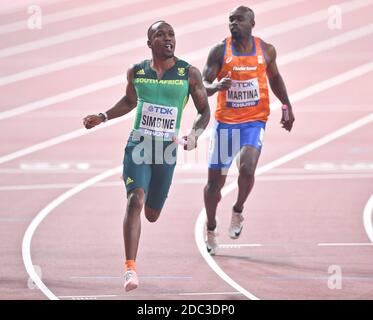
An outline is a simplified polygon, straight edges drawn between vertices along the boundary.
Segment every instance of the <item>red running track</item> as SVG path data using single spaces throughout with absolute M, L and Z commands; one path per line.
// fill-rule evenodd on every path
M 45 24 L 41 30 L 24 29 L 0 34 L 0 97 L 0 213 L 1 299 L 196 299 L 373 299 L 373 257 L 372 210 L 368 201 L 373 193 L 372 96 L 369 84 L 373 82 L 372 47 L 373 34 L 371 15 L 373 1 L 336 1 L 343 9 L 341 29 L 328 28 L 328 7 L 336 2 L 291 0 L 283 1 L 253 1 L 253 8 L 257 13 L 255 33 L 277 47 L 279 66 L 294 105 L 296 120 L 294 129 L 290 135 L 280 128 L 276 99 L 272 97 L 272 113 L 267 129 L 255 187 L 246 205 L 244 230 L 239 240 L 231 241 L 227 235 L 231 207 L 236 195 L 235 185 L 236 171 L 233 166 L 226 184 L 233 187 L 224 197 L 218 209 L 221 249 L 213 259 L 200 252 L 195 239 L 201 239 L 201 228 L 197 221 L 203 207 L 202 192 L 206 179 L 206 155 L 209 139 L 204 139 L 195 153 L 186 154 L 179 150 L 180 159 L 170 194 L 160 220 L 155 225 L 143 220 L 138 263 L 142 287 L 126 295 L 122 288 L 122 271 L 123 249 L 121 228 L 125 204 L 125 194 L 120 175 L 123 150 L 133 120 L 132 115 L 117 123 L 110 123 L 93 132 L 82 130 L 81 120 L 88 113 L 100 112 L 115 103 L 123 93 L 126 68 L 150 54 L 143 39 L 149 23 L 162 17 L 174 25 L 177 37 L 177 54 L 202 69 L 210 48 L 228 34 L 227 19 L 229 10 L 241 3 L 212 0 L 208 3 L 191 1 L 183 6 L 167 0 L 155 2 L 145 1 L 99 10 L 101 1 L 55 1 L 42 5 Z M 2 5 L 1 29 L 5 30 L 16 23 L 28 19 L 23 1 L 17 12 Z M 37 290 L 29 277 L 35 275 L 27 257 L 41 270 L 42 290 Z M 195 112 L 190 103 L 183 118 L 183 130 L 190 128 Z M 341 288 L 330 288 L 331 277 L 337 268 L 342 274 Z M 82 185 L 88 180 L 106 172 L 108 177 L 94 183 Z M 77 8 L 75 19 L 64 14 Z M 59 199 L 63 200 L 54 209 L 46 210 Z M 129 25 L 116 25 L 125 19 Z M 228 283 L 221 278 L 223 271 L 227 277 Z M 163 15 L 154 15 L 162 7 Z M 213 110 L 216 97 L 210 99 Z M 283 156 L 281 164 L 273 162 Z M 318 140 L 310 150 L 305 148 Z

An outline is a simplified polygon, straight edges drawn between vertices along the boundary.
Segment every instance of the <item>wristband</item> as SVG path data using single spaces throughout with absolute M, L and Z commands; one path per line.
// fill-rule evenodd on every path
M 289 121 L 290 117 L 289 118 L 289 113 L 288 106 L 287 105 L 283 105 L 282 108 L 283 117 L 284 121 Z
M 98 115 L 103 118 L 103 122 L 106 122 L 108 120 L 108 116 L 106 112 L 102 113 L 99 113 Z

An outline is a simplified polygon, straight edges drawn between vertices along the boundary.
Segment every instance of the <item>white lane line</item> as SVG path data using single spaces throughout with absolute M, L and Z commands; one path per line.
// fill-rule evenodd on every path
M 88 130 L 82 128 L 49 140 L 0 157 L 0 164 L 2 164 L 30 154 L 76 138 L 108 127 L 133 117 L 132 112 L 120 118 L 112 120 L 104 125 Z M 370 62 L 326 80 L 302 90 L 291 96 L 291 99 L 293 103 L 301 100 L 323 91 L 370 72 L 373 70 L 373 62 Z M 271 111 L 280 108 L 281 103 L 277 101 L 271 106 Z
M 43 190 L 47 190 L 64 189 L 68 189 L 76 187 L 79 183 L 66 183 L 62 184 L 46 184 L 28 185 L 24 185 L 4 186 L 0 186 L 0 191 L 24 191 Z M 107 187 L 122 186 L 124 182 L 110 182 L 112 183 L 108 183 L 96 184 L 95 187 Z
M 145 280 L 155 280 L 159 279 L 168 280 L 191 280 L 193 276 L 187 276 L 167 275 L 140 275 L 139 278 Z M 70 279 L 75 280 L 122 280 L 124 276 L 72 276 L 68 278 Z
M 16 107 L 6 111 L 0 112 L 0 120 L 6 119 L 26 113 L 77 97 L 78 97 L 103 89 L 118 85 L 123 83 L 123 75 L 122 74 L 100 81 L 85 86 L 50 97 L 26 104 L 22 106 Z M 300 17 L 262 30 L 257 33 L 262 33 L 268 36 L 275 35 L 297 29 L 303 26 L 303 24 L 299 24 Z M 326 48 L 323 41 L 315 44 L 308 47 L 308 50 L 304 51 L 298 50 L 299 57 L 295 57 L 298 59 L 308 57 L 312 52 L 317 53 L 327 49 Z M 211 49 L 212 43 L 210 45 L 190 53 L 187 53 L 182 57 L 186 60 L 200 59 L 203 56 Z M 347 33 L 349 36 L 349 41 L 355 40 L 363 36 L 359 28 Z M 355 1 L 351 4 L 348 3 L 345 7 L 347 11 L 357 9 L 357 4 L 361 5 L 361 2 L 365 3 L 366 1 Z M 286 55 L 283 57 L 284 61 L 278 63 L 281 67 L 291 62 L 292 53 L 290 53 L 291 56 Z M 305 21 L 314 23 L 319 22 L 319 18 L 325 13 L 325 9 L 317 14 L 318 19 L 307 19 L 307 15 Z M 340 45 L 348 42 L 338 41 L 334 40 L 341 38 L 338 36 L 330 39 L 331 43 L 336 46 Z M 188 32 L 192 31 L 189 26 Z M 199 31 L 200 29 L 195 28 L 195 31 Z M 209 24 L 205 21 L 205 26 Z M 223 19 L 219 24 L 222 24 Z M 0 79 L 0 86 L 1 84 L 1 77 Z
M 25 185 L 1 186 L 0 187 L 0 192 L 5 191 L 22 191 L 43 190 L 66 189 L 75 188 L 80 183 L 62 183 L 60 184 L 47 184 Z M 197 179 L 189 178 L 185 178 L 183 179 L 174 179 L 172 184 L 180 184 L 184 185 L 189 184 L 203 184 L 207 181 L 201 178 Z M 123 181 L 112 181 L 108 182 L 104 182 L 98 183 L 91 187 L 97 188 L 118 187 L 124 186 Z M 188 169 L 181 168 L 181 170 L 186 170 Z
M 120 172 L 122 171 L 122 166 L 113 169 L 95 177 L 68 191 L 51 203 L 40 212 L 39 212 L 30 225 L 25 234 L 22 245 L 22 253 L 25 266 L 30 277 L 42 292 L 50 299 L 58 299 L 44 284 L 35 271 L 32 262 L 30 250 L 31 246 L 31 242 L 33 234 L 43 219 L 56 207 L 61 203 L 65 201 L 73 195 L 100 181 Z M 204 222 L 203 218 L 204 210 L 201 211 L 196 223 L 195 234 L 197 245 L 202 255 L 206 255 L 209 257 L 204 257 L 208 264 L 216 269 L 220 277 L 229 284 L 250 299 L 258 299 L 258 298 L 237 284 L 221 270 L 205 249 L 205 246 L 203 238 L 203 226 Z M 363 74 L 359 67 L 359 72 L 349 72 L 350 78 L 343 77 L 344 81 L 350 80 L 352 78 Z M 324 81 L 324 87 L 318 87 L 319 92 L 331 87 L 328 81 Z M 298 97 L 298 101 L 311 95 L 308 91 L 308 95 L 304 93 Z M 334 86 L 341 83 L 344 83 L 340 81 L 335 81 L 336 77 L 332 78 Z M 359 121 L 365 124 L 364 118 Z M 310 92 L 317 92 L 317 90 L 310 90 Z M 196 231 L 200 229 L 200 234 Z M 277 163 L 283 164 L 282 163 L 277 161 Z M 342 76 L 346 74 L 343 72 Z
M 311 275 L 309 276 L 305 275 L 301 276 L 295 275 L 282 275 L 280 276 L 262 276 L 261 278 L 268 280 L 324 280 L 329 280 L 331 276 L 315 276 Z M 343 275 L 343 279 L 346 280 L 367 281 L 371 281 L 373 280 L 373 276 L 349 276 Z
M 276 160 L 258 168 L 255 174 L 258 176 L 274 168 L 282 165 L 341 137 L 370 123 L 373 121 L 373 112 L 367 116 L 360 119 L 325 136 Z M 250 299 L 259 299 L 243 288 L 227 275 L 218 265 L 215 261 L 208 253 L 206 249 L 204 238 L 205 213 L 205 209 L 202 209 L 197 219 L 195 226 L 195 240 L 200 253 L 207 263 L 220 277 L 234 288 L 242 293 Z M 301 100 L 347 81 L 351 80 L 359 76 L 373 71 L 373 61 L 360 67 L 354 69 L 310 87 L 290 97 L 290 99 L 293 103 Z M 223 198 L 237 188 L 235 181 L 223 188 L 222 193 Z
M 259 248 L 266 247 L 302 247 L 306 246 L 308 247 L 312 246 L 323 247 L 364 247 L 369 246 L 367 247 L 373 246 L 373 243 L 280 243 L 278 244 L 220 244 L 219 247 L 221 249 L 235 249 L 246 248 L 261 247 Z
M 99 182 L 121 172 L 123 166 L 119 166 L 92 178 L 67 191 L 47 205 L 43 210 L 38 213 L 29 226 L 24 236 L 22 244 L 22 256 L 26 270 L 32 280 L 36 285 L 48 298 L 53 300 L 58 299 L 42 281 L 34 269 L 31 256 L 31 243 L 33 235 L 39 225 L 54 209 L 67 200 L 78 193 Z M 266 165 L 258 169 L 258 175 L 263 173 L 274 167 L 282 164 L 295 158 L 294 155 L 300 156 L 336 139 L 373 121 L 373 114 L 352 123 L 346 127 L 340 129 L 300 149 Z M 227 283 L 250 299 L 258 299 L 257 297 L 246 290 L 235 282 L 221 269 L 207 252 L 203 237 L 203 230 L 205 218 L 204 216 L 205 212 L 203 208 L 197 220 L 195 230 L 195 238 L 201 254 L 212 269 Z M 232 182 L 224 192 L 223 197 L 227 195 L 230 191 L 234 190 Z
M 30 250 L 32 236 L 40 222 L 56 207 L 61 203 L 77 193 L 95 183 L 120 172 L 121 172 L 121 166 L 93 178 L 63 194 L 40 212 L 33 220 L 26 232 L 23 240 L 22 253 L 26 269 L 32 279 L 48 298 L 53 299 L 58 299 L 44 284 L 38 276 L 33 267 Z M 371 115 L 355 122 L 346 127 L 339 130 L 299 150 L 303 150 L 302 152 L 296 151 L 269 164 L 258 169 L 257 173 L 258 175 L 273 168 L 289 161 L 297 157 L 313 150 L 320 146 L 333 140 L 372 121 L 373 117 L 371 113 Z M 201 252 L 202 256 L 207 255 L 209 256 L 205 258 L 210 266 L 214 266 L 215 270 L 227 282 L 246 296 L 252 299 L 258 299 L 256 297 L 237 284 L 222 271 L 211 257 L 206 252 L 203 237 L 204 209 L 200 214 L 196 224 L 196 230 L 195 234 L 197 243 Z M 322 91 L 358 76 L 366 73 L 367 68 L 371 68 L 372 63 L 357 68 L 341 75 L 348 74 L 348 77 L 343 76 L 343 81 L 336 79 L 338 77 L 333 77 L 332 85 L 326 81 L 323 82 L 323 86 L 316 86 L 317 90 L 303 90 L 304 94 L 298 95 L 298 101 L 321 90 Z M 235 188 L 235 183 L 225 188 L 223 197 Z M 207 260 L 208 259 L 212 260 L 212 262 Z
M 123 83 L 123 74 L 115 77 L 106 79 L 74 90 L 65 92 L 51 97 L 26 104 L 6 111 L 0 112 L 0 120 L 11 118 L 31 111 L 39 109 L 78 97 Z M 308 57 L 313 54 L 318 53 L 349 42 L 350 41 L 355 40 L 373 33 L 373 25 L 369 25 L 369 26 L 356 29 L 346 33 L 342 38 L 338 36 L 328 39 L 327 42 L 323 41 L 320 42 L 307 47 L 307 51 L 302 49 L 285 55 L 279 59 L 279 66 L 284 66 L 296 60 Z M 191 61 L 199 59 L 208 51 L 208 47 L 194 51 L 188 54 L 186 54 L 185 59 Z M 328 41 L 329 45 L 325 45 Z
M 134 49 L 143 47 L 147 40 L 146 36 L 141 38 L 96 51 L 51 63 L 40 67 L 33 68 L 20 72 L 8 75 L 0 78 L 0 86 L 8 85 L 12 83 L 47 74 L 53 72 L 66 69 L 75 66 L 95 61 L 118 54 L 126 52 Z M 221 15 L 195 22 L 176 28 L 177 37 L 221 25 L 227 20 L 227 14 Z M 267 12 L 293 4 L 305 0 L 287 0 L 281 1 L 269 0 L 255 6 L 257 14 Z M 199 6 L 205 5 L 206 1 L 196 1 L 195 7 L 199 2 Z M 178 12 L 183 12 L 181 7 Z M 219 1 L 217 0 L 208 0 L 211 1 Z M 183 3 L 183 9 L 185 6 Z
M 190 11 L 212 5 L 223 0 L 210 0 L 202 1 L 194 0 L 189 2 L 187 7 L 184 3 L 178 3 L 171 5 L 167 5 L 163 7 L 148 11 L 144 11 L 137 14 L 128 16 L 124 19 L 122 18 L 71 31 L 47 38 L 29 42 L 0 50 L 0 58 L 5 58 L 39 49 L 45 48 L 71 41 L 77 40 L 81 40 L 85 37 L 88 37 L 138 24 L 155 19 L 160 16 L 177 14 L 177 13 Z M 109 47 L 104 51 L 99 50 L 94 52 L 104 52 L 107 54 L 112 51 L 114 53 L 119 53 L 118 48 L 124 49 L 126 45 L 129 47 L 126 51 L 140 46 L 146 43 L 145 38 L 143 37 L 135 41 L 130 41 L 118 46 L 113 46 Z M 71 61 L 69 59 L 61 61 Z M 88 58 L 87 53 L 84 57 Z M 55 65 L 55 63 L 49 65 Z M 43 70 L 48 70 L 44 68 Z M 105 57 L 106 55 L 101 56 Z
M 71 31 L 54 36 L 18 45 L 0 50 L 0 58 L 4 58 L 31 51 L 38 49 L 44 48 L 74 40 L 82 40 L 82 38 L 96 35 L 102 33 L 111 31 L 133 25 L 137 25 L 148 20 L 154 20 L 154 17 L 162 16 L 166 13 L 169 15 L 195 10 L 194 9 L 212 5 L 223 0 L 208 0 L 202 1 L 194 0 L 189 2 L 186 6 L 184 2 L 165 6 L 163 7 L 148 11 L 143 11 L 139 13 L 122 18 L 110 21 Z M 144 38 L 141 38 L 142 44 L 145 44 Z
M 123 117 L 113 120 L 102 126 L 97 127 L 88 131 L 84 128 L 76 130 L 34 145 L 17 151 L 0 157 L 0 164 L 2 164 L 29 154 L 39 151 L 93 132 L 121 122 L 125 120 L 133 117 L 133 112 Z M 341 74 L 332 78 L 319 83 L 304 90 L 298 92 L 292 96 L 292 101 L 296 102 L 307 97 L 331 87 L 344 82 L 350 79 L 370 72 L 373 67 L 373 62 L 362 65 L 354 69 Z M 192 61 L 204 53 L 198 50 L 187 55 L 188 60 L 192 60 Z M 302 53 L 308 55 L 312 52 L 320 52 L 319 48 L 316 44 L 311 46 L 313 51 L 309 50 L 305 53 Z M 280 108 L 281 104 L 278 100 L 270 106 L 272 111 Z M 114 80 L 111 78 L 103 81 L 106 86 L 110 84 Z M 122 75 L 114 78 L 118 83 L 123 80 Z M 94 83 L 88 91 L 86 86 L 84 92 L 86 93 L 94 87 L 98 88 Z M 44 105 L 50 104 L 56 100 L 54 96 L 51 101 L 47 101 Z M 20 111 L 18 108 L 17 114 L 27 112 L 26 110 Z M 75 91 L 72 95 L 71 92 L 67 94 L 70 97 L 76 95 Z M 39 108 L 36 102 L 31 108 Z M 287 59 L 284 63 L 290 63 L 292 59 Z M 361 36 L 360 28 L 359 28 L 356 33 Z M 4 113 L 0 115 L 0 119 L 4 119 Z M 30 105 L 28 105 L 25 109 L 30 110 Z M 9 112 L 5 117 L 9 117 L 11 112 Z M 321 42 L 323 49 L 324 47 L 324 41 Z
M 329 177 L 329 175 L 324 175 L 312 176 L 304 175 L 295 177 L 291 176 L 272 176 L 258 177 L 257 182 L 297 181 L 314 180 L 351 179 L 373 179 L 373 174 L 369 175 L 347 175 L 341 175 Z M 78 183 L 63 183 L 61 184 L 42 184 L 22 185 L 0 186 L 0 192 L 7 191 L 23 191 L 42 190 L 65 189 L 69 189 L 74 187 L 78 185 Z M 173 184 L 177 185 L 182 184 L 184 185 L 189 184 L 206 184 L 206 178 L 186 178 L 184 179 L 174 179 Z M 94 188 L 123 187 L 123 181 L 112 181 L 110 182 L 104 182 L 98 183 L 92 187 Z M 190 170 L 187 168 L 183 168 L 182 166 L 181 170 Z M 233 180 L 232 176 L 228 181 Z
M 22 106 L 16 107 L 6 111 L 0 112 L 0 120 L 7 119 L 22 114 L 58 103 L 66 101 L 81 96 L 117 85 L 123 84 L 123 73 L 114 77 L 108 78 L 104 80 L 92 83 L 88 85 L 69 91 L 50 97 L 26 104 Z M 201 30 L 200 27 L 205 28 L 209 26 L 209 21 L 217 25 L 225 23 L 225 19 L 221 16 L 211 18 L 207 22 L 206 19 L 202 25 L 194 23 L 184 26 L 185 34 Z M 183 57 L 183 59 L 188 60 L 197 59 L 205 56 L 210 49 L 211 45 L 201 49 L 186 53 Z M 263 8 L 261 12 L 270 11 L 270 6 L 263 5 L 258 9 Z M 141 42 L 140 47 L 143 46 L 145 42 Z M 292 24 L 292 28 L 296 28 L 296 25 Z M 271 9 L 276 9 L 276 6 Z M 180 32 L 178 29 L 178 36 Z M 1 84 L 1 77 L 0 79 L 0 86 Z
M 7 169 L 3 168 L 5 169 L 0 169 L 0 174 L 35 174 L 39 175 L 56 174 L 80 174 L 95 173 L 99 173 L 103 171 L 101 167 L 101 169 L 89 169 L 83 170 L 77 169 L 59 170 L 61 169 L 40 170 L 28 170 L 17 168 L 9 168 Z
M 236 291 L 237 292 L 206 292 L 188 293 L 180 293 L 177 295 L 184 296 L 201 296 L 218 295 L 241 295 L 241 293 Z
M 330 247 L 347 246 L 373 246 L 373 243 L 319 243 L 316 245 L 323 247 Z
M 308 26 L 314 24 L 318 22 L 323 22 L 328 20 L 329 14 L 326 7 L 323 9 L 307 15 L 301 16 L 283 23 L 260 30 L 256 31 L 259 36 L 264 38 L 264 39 L 291 31 L 293 31 L 295 24 L 299 28 Z M 348 1 L 338 4 L 338 7 L 342 10 L 343 14 L 349 13 L 360 9 L 364 8 L 373 4 L 373 0 L 365 0 L 361 1 Z
M 29 221 L 32 220 L 28 217 L 4 217 L 0 216 L 0 222 L 22 222 Z
M 73 19 L 106 11 L 126 6 L 130 4 L 140 3 L 148 0 L 106 0 L 97 4 L 82 6 L 75 8 L 50 14 L 44 15 L 42 17 L 42 21 L 43 27 L 55 23 Z M 12 32 L 24 30 L 28 30 L 26 20 L 29 17 L 25 15 L 25 19 L 11 23 L 6 25 L 0 26 L 0 35 L 7 34 Z M 40 7 L 43 9 L 43 6 Z
M 362 161 L 355 162 L 339 160 L 340 161 L 333 160 L 333 162 L 327 160 L 320 162 L 305 162 L 303 168 L 279 168 L 272 171 L 274 177 L 278 176 L 287 179 L 287 177 L 300 177 L 305 176 L 318 178 L 322 179 L 323 176 L 329 176 L 332 178 L 344 177 L 348 178 L 359 177 L 369 177 L 373 172 L 373 163 Z M 98 161 L 82 163 L 67 162 L 63 160 L 56 162 L 21 162 L 18 167 L 0 168 L 0 174 L 38 174 L 61 173 L 65 174 L 88 173 L 99 173 L 106 169 L 110 168 L 116 162 L 110 161 Z M 178 157 L 177 168 L 181 167 L 183 170 L 188 169 L 192 172 L 196 173 L 206 169 L 207 150 L 203 150 L 203 154 L 197 154 L 199 161 L 189 158 Z M 231 170 L 227 173 L 233 176 L 238 173 L 237 167 L 233 166 Z M 368 153 L 370 147 L 355 147 L 355 149 L 362 150 L 364 154 Z M 209 138 L 203 134 L 200 139 Z M 205 132 L 210 131 L 208 128 Z M 263 177 L 259 179 L 267 179 Z
M 342 34 L 338 36 L 333 37 L 315 44 L 305 47 L 295 51 L 290 54 L 284 55 L 278 58 L 278 64 L 285 64 L 291 62 L 295 62 L 305 58 L 314 54 L 318 52 L 325 51 L 340 45 L 345 44 L 358 39 L 371 35 L 373 32 L 373 24 L 369 24 L 364 26 Z
M 313 174 L 297 175 L 270 175 L 262 177 L 258 177 L 257 181 L 266 182 L 289 181 L 306 181 L 311 180 L 309 181 L 318 180 L 330 180 L 363 179 L 373 179 L 373 174 L 351 174 L 345 173 L 347 174 L 323 174 L 317 175 Z
M 88 27 L 78 29 L 47 38 L 26 43 L 0 50 L 0 58 L 4 58 L 31 51 L 75 40 L 80 40 L 83 38 L 119 29 L 133 25 L 136 25 L 149 20 L 155 20 L 159 17 L 163 17 L 167 15 L 171 15 L 194 10 L 200 8 L 211 6 L 224 0 L 207 0 L 203 1 L 193 0 L 194 1 L 189 1 L 187 6 L 184 2 L 166 6 L 149 11 L 145 11 L 126 17 L 126 19 L 118 19 Z M 285 0 L 283 4 L 275 3 L 279 1 L 269 0 L 267 6 L 268 8 L 274 5 L 282 7 L 291 4 L 304 1 L 305 0 Z M 221 23 L 223 17 L 221 15 L 218 17 Z M 141 38 L 142 44 L 146 42 Z M 227 18 L 226 13 L 224 17 Z M 192 23 L 191 26 L 196 25 Z
M 369 114 L 369 115 L 362 118 L 327 135 L 290 153 L 271 162 L 258 168 L 255 175 L 260 175 L 272 169 L 280 166 L 286 163 L 312 151 L 343 136 L 364 126 L 372 122 L 373 120 L 373 113 Z M 225 196 L 235 189 L 236 189 L 236 181 L 223 188 L 222 195 Z M 373 64 L 369 67 L 373 70 Z M 291 99 L 291 101 L 295 101 L 295 99 Z M 352 77 L 356 77 L 353 74 Z M 328 85 L 327 83 L 324 84 Z
M 239 292 L 188 292 L 186 293 L 165 293 L 143 294 L 131 294 L 132 297 L 137 297 L 142 298 L 140 297 L 159 296 L 176 296 L 174 295 L 181 296 L 202 296 L 223 295 L 241 295 L 241 293 Z M 73 295 L 59 296 L 59 298 L 64 299 L 88 299 L 105 298 L 124 297 L 127 295 L 117 295 L 111 294 L 113 295 Z
M 65 299 L 82 300 L 86 300 L 92 299 L 94 300 L 98 298 L 111 298 L 118 297 L 121 295 L 116 295 L 112 294 L 110 295 L 81 295 L 63 296 L 59 296 L 58 299 Z
M 4 1 L 2 1 L 3 3 L 2 2 L 3 7 L 0 7 L 0 13 L 1 15 L 5 15 L 19 12 L 21 11 L 25 13 L 27 12 L 26 10 L 29 5 L 35 4 L 36 1 L 27 0 L 23 0 L 11 1 L 9 0 L 8 3 L 4 4 Z M 61 3 L 65 2 L 67 0 L 38 0 L 37 3 L 39 5 L 47 6 L 52 4 Z M 24 23 L 26 24 L 26 18 Z M 2 27 L 0 24 L 0 28 Z
M 364 227 L 369 239 L 373 244 L 373 224 L 372 220 L 373 208 L 373 193 L 364 207 L 363 218 L 363 223 Z
M 219 244 L 219 248 L 222 249 L 238 249 L 246 247 L 261 247 L 266 246 L 268 245 L 258 244 Z
M 94 184 L 107 178 L 117 174 L 122 171 L 122 165 L 113 169 L 106 171 L 101 174 L 94 177 L 80 184 L 74 188 L 67 191 L 46 206 L 43 210 L 38 213 L 29 226 L 26 231 L 23 238 L 22 247 L 22 255 L 24 264 L 27 272 L 32 280 L 35 284 L 49 299 L 54 300 L 58 300 L 58 298 L 55 294 L 50 291 L 48 287 L 44 284 L 35 270 L 32 262 L 31 253 L 31 243 L 33 235 L 39 224 L 43 221 L 46 216 L 62 203 L 74 195 Z
M 333 87 L 360 76 L 370 73 L 373 69 L 373 62 L 369 62 L 351 70 L 329 79 L 318 83 L 304 90 L 302 90 L 293 95 L 292 96 L 292 101 L 296 102 L 313 95 L 319 92 L 324 91 L 328 89 Z
M 32 102 L 26 104 L 6 111 L 0 112 L 0 120 L 11 118 L 28 112 L 36 110 L 59 103 L 63 102 L 79 97 L 108 88 L 114 87 L 116 85 L 123 85 L 125 77 L 123 74 L 86 85 L 73 90 L 68 91 L 52 96 Z
M 105 125 L 98 126 L 92 129 L 88 130 L 84 128 L 73 131 L 37 144 L 31 146 L 9 154 L 0 157 L 0 164 L 2 164 L 10 161 L 33 153 L 39 151 L 43 150 L 48 148 L 74 139 L 106 128 L 133 117 L 133 112 L 120 118 L 112 120 L 112 121 L 105 123 Z
M 337 173 L 342 174 L 365 174 L 363 173 L 370 174 L 373 168 L 370 167 L 370 164 L 365 164 L 360 168 L 353 168 L 353 164 L 348 167 L 350 168 L 344 168 L 341 166 L 335 166 L 329 168 L 315 165 L 315 166 L 311 163 L 306 163 L 303 168 L 278 168 L 273 170 L 273 173 L 282 174 L 306 174 L 304 175 L 313 174 L 333 174 Z M 369 113 L 373 111 L 372 109 Z
M 141 23 L 155 18 L 159 16 L 178 14 L 176 13 L 187 11 L 206 6 L 213 5 L 217 2 L 220 2 L 224 0 L 215 0 L 199 1 L 195 0 L 189 2 L 187 7 L 184 3 L 178 3 L 171 5 L 167 5 L 161 8 L 149 11 L 143 11 L 136 14 L 128 16 L 124 19 L 122 18 L 106 22 L 83 28 L 78 29 L 50 37 L 34 41 L 27 42 L 22 44 L 0 50 L 0 58 L 5 58 L 39 49 L 45 48 L 71 41 L 77 40 L 81 40 L 85 37 L 88 37 L 126 27 L 133 25 L 137 25 Z

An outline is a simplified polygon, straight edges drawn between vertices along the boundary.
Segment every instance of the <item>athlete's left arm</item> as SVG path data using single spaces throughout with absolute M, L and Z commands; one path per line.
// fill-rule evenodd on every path
M 209 122 L 210 118 L 210 109 L 207 95 L 206 90 L 203 84 L 202 77 L 200 71 L 196 67 L 190 66 L 189 71 L 189 91 L 191 95 L 196 109 L 198 113 L 194 121 L 191 133 L 187 136 L 188 145 L 183 149 L 190 150 L 194 149 L 197 145 L 197 141 L 199 137 L 207 126 Z
M 282 104 L 286 104 L 288 106 L 289 114 L 289 119 L 287 120 L 282 117 L 281 122 L 283 126 L 286 130 L 291 131 L 293 124 L 295 120 L 292 106 L 289 99 L 284 81 L 278 69 L 276 61 L 276 56 L 277 56 L 275 48 L 271 45 L 263 42 L 267 60 L 267 75 L 271 89 L 276 96 L 281 102 Z

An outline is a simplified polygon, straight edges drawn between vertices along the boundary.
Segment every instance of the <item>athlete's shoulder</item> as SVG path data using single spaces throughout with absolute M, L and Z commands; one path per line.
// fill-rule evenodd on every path
M 269 63 L 275 60 L 276 60 L 277 55 L 275 47 L 271 44 L 266 42 L 259 38 L 257 39 L 259 39 L 261 43 L 262 49 L 263 50 L 267 60 L 268 60 L 267 63 Z
M 190 71 L 189 70 L 191 66 L 192 65 L 188 62 L 182 59 L 177 58 L 176 63 L 176 67 L 179 69 L 177 70 L 181 69 L 181 70 L 185 69 L 186 71 Z
M 224 39 L 224 40 L 218 43 L 213 47 L 210 50 L 209 57 L 213 58 L 218 60 L 223 58 L 226 48 L 226 39 Z
M 226 49 L 226 39 L 224 39 L 224 40 L 218 43 L 210 49 L 207 61 L 207 67 L 219 66 L 217 67 L 221 69 L 223 62 Z
M 176 64 L 179 66 L 190 67 L 190 63 L 182 59 L 178 58 L 176 58 L 177 60 L 176 59 Z
M 199 69 L 196 67 L 192 65 L 190 65 L 189 68 L 189 79 L 191 80 L 195 80 L 202 79 L 201 73 Z
M 146 72 L 148 64 L 149 64 L 149 60 L 144 60 L 140 62 L 132 65 L 131 69 L 133 74 L 135 77 L 140 76 L 144 76 Z
M 181 80 L 188 80 L 189 74 L 190 65 L 187 61 L 180 59 L 176 57 L 176 61 L 174 67 L 172 68 L 173 72 L 168 74 L 173 76 L 171 77 L 176 77 L 176 79 Z

